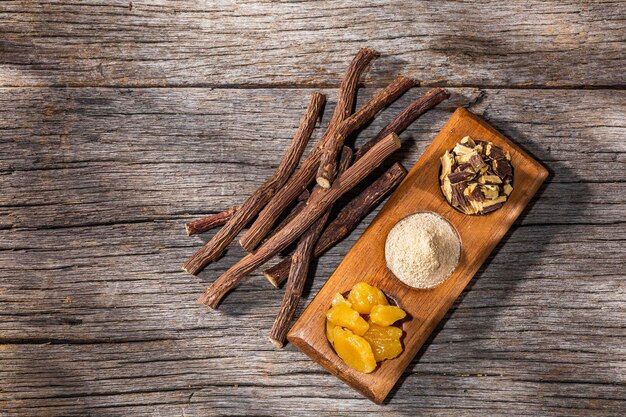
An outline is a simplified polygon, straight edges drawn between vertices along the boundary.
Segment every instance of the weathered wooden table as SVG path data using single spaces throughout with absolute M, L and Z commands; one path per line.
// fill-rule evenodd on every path
M 626 91 L 626 4 L 622 2 L 411 2 L 401 1 L 233 2 L 39 2 L 3 1 L 0 6 L 0 416 L 92 415 L 97 416 L 322 415 L 626 415 Z M 183 272 L 178 265 L 211 235 L 189 238 L 184 233 L 183 222 L 239 203 L 271 174 L 291 137 L 311 91 L 320 90 L 329 95 L 325 120 L 333 107 L 338 83 L 348 62 L 361 45 L 383 52 L 367 74 L 359 102 L 400 73 L 450 89 L 451 99 L 416 122 L 405 134 L 400 160 L 410 168 L 456 106 L 468 106 L 547 165 L 551 178 L 438 328 L 383 407 L 359 396 L 291 346 L 277 351 L 265 338 L 283 294 L 256 274 L 227 298 L 217 313 L 194 303 L 200 292 L 243 253 L 233 244 L 226 257 L 196 278 Z M 351 236 L 319 261 L 305 300 L 310 300 L 369 222 L 371 217 Z M 358 137 L 360 144 L 426 88 L 411 90 Z

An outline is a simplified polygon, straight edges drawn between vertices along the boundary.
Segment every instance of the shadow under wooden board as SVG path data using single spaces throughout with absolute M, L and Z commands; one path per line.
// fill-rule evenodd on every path
M 291 329 L 288 338 L 290 342 L 325 368 L 375 403 L 382 403 L 401 375 L 445 314 L 498 243 L 521 213 L 548 175 L 547 170 L 521 149 L 480 118 L 463 108 L 458 108 L 376 217 Z M 336 355 L 326 338 L 325 331 L 326 314 L 334 294 L 347 292 L 360 280 L 380 288 L 409 314 L 402 324 L 404 333 L 403 344 L 404 350 L 397 358 L 381 362 L 373 372 L 368 374 L 351 369 Z M 440 156 L 467 135 L 475 139 L 492 142 L 510 153 L 514 171 L 513 184 L 514 190 L 502 208 L 484 216 L 469 216 L 457 211 L 448 204 L 439 187 Z M 384 251 L 386 238 L 392 227 L 400 220 L 411 214 L 425 211 L 439 214 L 454 226 L 461 240 L 462 249 L 458 267 L 446 281 L 432 289 L 417 289 L 407 286 L 394 276 L 386 266 Z

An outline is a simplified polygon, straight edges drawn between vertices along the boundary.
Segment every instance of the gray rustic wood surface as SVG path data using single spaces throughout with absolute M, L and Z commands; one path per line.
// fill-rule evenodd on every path
M 382 415 L 528 415 L 535 416 L 626 415 L 626 3 L 618 1 L 344 2 L 193 1 L 165 2 L 111 1 L 65 2 L 2 1 L 0 10 L 0 416 L 71 416 Z M 186 237 L 183 222 L 239 203 L 272 173 L 293 133 L 312 90 L 329 94 L 324 121 L 328 120 L 344 68 L 360 46 L 374 47 L 384 55 L 372 65 L 358 96 L 361 103 L 400 72 L 424 80 L 363 131 L 355 141 L 361 144 L 429 85 L 448 86 L 453 97 L 417 122 L 402 135 L 404 147 L 395 158 L 410 168 L 456 106 L 465 106 L 482 116 L 550 168 L 550 179 L 437 329 L 382 407 L 362 398 L 291 346 L 276 351 L 266 337 L 283 294 L 256 273 L 227 298 L 217 313 L 194 303 L 200 292 L 243 253 L 235 244 L 223 259 L 195 278 L 179 269 L 181 262 L 212 235 Z M 304 301 L 310 300 L 368 224 L 373 214 L 346 240 L 318 261 Z

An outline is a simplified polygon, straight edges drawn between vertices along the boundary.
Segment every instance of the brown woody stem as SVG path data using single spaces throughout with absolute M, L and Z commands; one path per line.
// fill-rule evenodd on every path
M 256 220 L 245 233 L 240 240 L 241 245 L 248 251 L 253 250 L 269 232 L 280 215 L 299 193 L 307 187 L 315 174 L 315 166 L 320 163 L 323 152 L 316 149 L 316 155 L 311 160 L 311 164 L 303 164 L 301 168 L 274 198 L 268 204 L 260 213 Z M 381 110 L 392 102 L 404 92 L 416 84 L 410 78 L 400 77 L 389 86 L 379 92 L 363 106 L 359 112 L 342 122 L 335 133 L 344 138 L 370 120 Z
M 311 193 L 307 190 L 306 190 L 300 194 L 297 199 L 298 203 L 294 206 L 288 214 L 268 235 L 264 240 L 263 243 L 268 239 L 274 235 L 285 226 L 298 215 L 300 211 L 304 208 L 309 197 Z
M 207 244 L 197 251 L 182 265 L 183 269 L 192 274 L 196 275 L 211 262 L 219 258 L 224 250 L 237 235 L 271 199 L 275 194 L 287 181 L 295 169 L 309 140 L 315 126 L 316 121 L 320 118 L 325 100 L 325 96 L 315 92 L 311 97 L 308 107 L 297 131 L 288 149 L 273 176 L 254 192 L 241 206 L 227 222 L 214 236 Z
M 330 223 L 320 238 L 315 249 L 314 256 L 319 257 L 327 250 L 347 236 L 370 211 L 375 207 L 379 200 L 403 178 L 405 174 L 404 168 L 399 164 L 395 164 L 378 179 L 358 196 L 347 204 L 335 220 Z M 423 96 L 415 100 L 383 128 L 376 137 L 366 143 L 357 150 L 354 157 L 355 162 L 383 138 L 392 132 L 400 134 L 420 116 L 450 96 L 443 88 L 435 88 L 430 90 Z M 288 277 L 291 262 L 288 257 L 274 266 L 264 271 L 265 278 L 276 287 L 280 286 Z
M 367 48 L 361 48 L 355 56 L 345 73 L 340 86 L 337 102 L 325 134 L 329 140 L 328 134 L 352 114 L 356 99 L 356 94 L 360 77 L 372 60 L 379 56 L 377 51 Z
M 356 98 L 356 94 L 359 78 L 372 60 L 379 55 L 376 51 L 362 47 L 356 55 L 346 71 L 339 90 L 337 103 L 324 135 L 320 142 L 320 145 L 312 150 L 293 176 L 259 214 L 258 218 L 244 234 L 239 241 L 240 245 L 249 253 L 258 246 L 268 234 L 280 216 L 301 192 L 307 188 L 314 178 L 320 162 L 321 150 L 327 141 L 331 139 L 331 134 L 352 112 Z
M 406 174 L 404 167 L 399 163 L 395 163 L 356 197 L 346 204 L 335 219 L 329 223 L 316 244 L 312 257 L 317 258 L 342 240 L 355 229 L 358 224 L 376 207 L 382 198 L 399 184 Z M 273 286 L 278 287 L 287 280 L 290 274 L 290 269 L 292 262 L 291 258 L 287 257 L 283 261 L 264 271 L 264 275 Z
M 248 254 L 229 269 L 212 284 L 198 300 L 200 302 L 212 308 L 216 308 L 223 297 L 231 290 L 235 288 L 242 279 L 265 262 L 299 238 L 306 230 L 330 208 L 332 204 L 366 177 L 389 156 L 400 147 L 400 141 L 397 135 L 392 134 L 382 140 L 338 178 L 331 187 L 323 193 L 317 193 L 316 198 L 310 198 L 304 210 L 286 226 L 254 252 Z
M 288 215 L 272 230 L 264 240 L 263 243 L 268 239 L 272 237 L 281 230 L 295 218 L 306 206 L 306 202 L 300 202 L 295 205 Z
M 312 257 L 314 248 L 327 222 L 330 215 L 331 209 L 329 208 L 301 237 L 295 250 L 291 257 L 291 263 L 287 285 L 280 308 L 269 334 L 269 339 L 275 346 L 280 347 L 284 346 L 289 326 L 297 308 L 308 273 L 310 264 Z M 341 157 L 338 173 L 341 174 L 347 169 L 352 160 L 353 155 L 351 149 L 344 146 Z M 314 189 L 313 193 L 325 191 L 318 186 Z
M 297 197 L 297 201 L 300 202 L 306 202 L 310 196 L 310 192 L 306 189 Z
M 239 207 L 240 206 L 234 206 L 222 212 L 212 214 L 208 216 L 202 218 L 185 224 L 186 233 L 189 236 L 196 234 L 203 233 L 215 227 L 223 225 L 228 221 Z
M 369 150 L 374 145 L 380 140 L 393 132 L 399 135 L 420 116 L 440 103 L 449 97 L 447 91 L 441 88 L 433 88 L 427 92 L 421 97 L 415 100 L 409 105 L 380 131 L 376 137 L 366 143 L 357 150 L 355 154 L 355 160 L 357 160 Z
M 324 143 L 320 164 L 317 173 L 317 183 L 324 188 L 330 187 L 335 176 L 336 172 L 337 157 L 347 137 L 365 124 L 373 119 L 379 112 L 392 103 L 409 89 L 416 84 L 412 79 L 400 76 L 385 88 L 379 91 L 365 104 L 354 114 L 341 123 L 331 135 L 330 139 Z

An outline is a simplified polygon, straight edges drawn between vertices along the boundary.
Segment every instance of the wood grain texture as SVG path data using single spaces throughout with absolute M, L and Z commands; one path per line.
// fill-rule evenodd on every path
M 464 108 L 459 108 L 452 115 L 392 195 L 379 214 L 346 256 L 289 332 L 288 340 L 315 361 L 375 403 L 381 404 L 429 336 L 483 263 L 522 212 L 548 176 L 548 171 L 517 146 L 485 122 Z M 335 295 L 345 293 L 362 281 L 382 290 L 385 294 L 395 300 L 408 316 L 402 321 L 403 337 L 403 351 L 396 359 L 383 361 L 371 374 L 356 371 L 347 365 L 333 350 L 326 337 L 326 314 Z M 466 136 L 492 143 L 511 155 L 511 163 L 515 168 L 513 181 L 516 189 L 503 207 L 485 216 L 466 216 L 449 205 L 440 190 L 439 173 L 441 155 L 450 150 Z M 444 282 L 430 289 L 416 289 L 404 284 L 388 269 L 385 259 L 385 243 L 391 229 L 400 221 L 410 215 L 418 212 L 435 213 L 450 224 L 458 234 L 461 246 L 461 254 L 456 268 Z
M 257 215 L 264 207 L 288 181 L 298 166 L 316 125 L 322 114 L 326 99 L 324 95 L 316 92 L 312 94 L 298 128 L 289 146 L 282 157 L 273 175 L 268 179 L 245 200 L 226 223 L 213 237 L 209 242 L 200 248 L 180 266 L 186 271 L 196 275 L 208 265 L 221 257 L 223 252 L 236 237 Z
M 233 86 L 338 85 L 346 66 L 359 48 L 366 46 L 380 51 L 384 55 L 374 63 L 365 80 L 368 85 L 384 86 L 399 73 L 422 80 L 428 84 L 500 86 L 615 86 L 624 84 L 623 53 L 625 9 L 621 1 L 555 1 L 503 2 L 495 0 L 476 2 L 445 1 L 441 2 L 392 0 L 338 1 L 290 1 L 282 2 L 218 0 L 209 3 L 197 0 L 146 2 L 141 1 L 73 2 L 63 0 L 53 2 L 3 1 L 0 7 L 0 29 L 3 58 L 0 67 L 0 85 L 11 86 L 169 86 Z
M 0 194 L 0 227 L 55 227 L 155 221 L 177 217 L 185 221 L 239 204 L 273 173 L 281 155 L 266 149 L 286 149 L 301 116 L 299 110 L 310 94 L 307 90 L 101 89 L 0 89 L 0 166 L 4 192 Z M 619 204 L 626 189 L 626 170 L 621 169 L 626 161 L 625 91 L 513 90 L 452 89 L 453 97 L 416 121 L 401 137 L 406 145 L 396 156 L 407 168 L 411 167 L 455 107 L 467 104 L 553 170 L 554 176 L 537 203 L 532 222 L 569 224 L 578 222 L 610 223 L 624 220 Z M 406 105 L 426 90 L 417 89 L 408 93 L 388 109 L 357 138 L 357 145 L 366 142 Z M 369 98 L 373 91 L 365 88 L 360 95 L 360 101 Z M 257 114 L 253 122 L 240 121 Z M 591 145 L 592 149 L 580 151 L 582 145 Z M 327 105 L 325 120 L 333 106 Z
M 340 2 L 167 1 L 61 2 L 0 1 L 0 411 L 0 416 L 190 416 L 277 415 L 330 416 L 355 413 L 374 416 L 439 415 L 624 416 L 626 408 L 625 286 L 623 269 L 626 247 L 626 100 L 624 70 L 624 1 L 474 2 Z M 382 408 L 360 397 L 289 345 L 278 353 L 265 339 L 283 295 L 258 273 L 228 297 L 217 314 L 193 303 L 200 291 L 244 253 L 233 243 L 225 257 L 197 278 L 180 271 L 177 265 L 215 232 L 187 238 L 183 223 L 240 203 L 274 171 L 281 155 L 265 149 L 286 149 L 301 115 L 298 111 L 313 91 L 320 90 L 330 98 L 323 124 L 329 119 L 343 71 L 356 51 L 366 45 L 383 53 L 366 75 L 357 106 L 401 73 L 435 85 L 452 86 L 452 98 L 422 117 L 401 136 L 405 144 L 396 157 L 409 169 L 457 105 L 471 108 L 551 169 L 552 176 L 436 330 Z M 373 218 L 373 213 L 349 237 L 314 264 L 315 280 L 306 288 L 300 313 Z M 425 89 L 410 90 L 359 135 L 357 145 L 363 144 Z
M 197 278 L 178 270 L 178 264 L 208 236 L 187 237 L 181 224 L 203 214 L 239 203 L 273 172 L 280 155 L 259 152 L 269 141 L 284 150 L 299 118 L 297 103 L 307 100 L 309 90 L 99 89 L 0 89 L 0 158 L 2 177 L 0 248 L 0 368 L 2 409 L 8 416 L 54 415 L 244 415 L 252 406 L 257 414 L 328 415 L 356 410 L 366 414 L 400 416 L 410 412 L 443 415 L 515 414 L 568 415 L 622 415 L 625 405 L 624 301 L 626 292 L 623 277 L 626 195 L 624 168 L 626 121 L 625 92 L 614 90 L 605 91 L 453 89 L 451 100 L 425 115 L 401 136 L 406 143 L 398 159 L 410 168 L 457 105 L 467 105 L 547 165 L 553 174 L 525 215 L 519 219 L 401 379 L 383 409 L 358 396 L 291 346 L 277 353 L 265 339 L 282 297 L 259 273 L 225 300 L 219 313 L 211 314 L 193 302 L 213 274 L 219 274 L 244 254 L 234 243 L 223 259 Z M 372 214 L 347 239 L 320 259 L 298 315 L 372 219 Z M 409 92 L 356 139 L 362 144 L 415 96 Z M 592 149 L 581 153 L 580 144 L 594 144 Z M 362 101 L 373 93 L 367 89 L 359 94 Z M 238 180 L 223 180 L 229 173 Z

